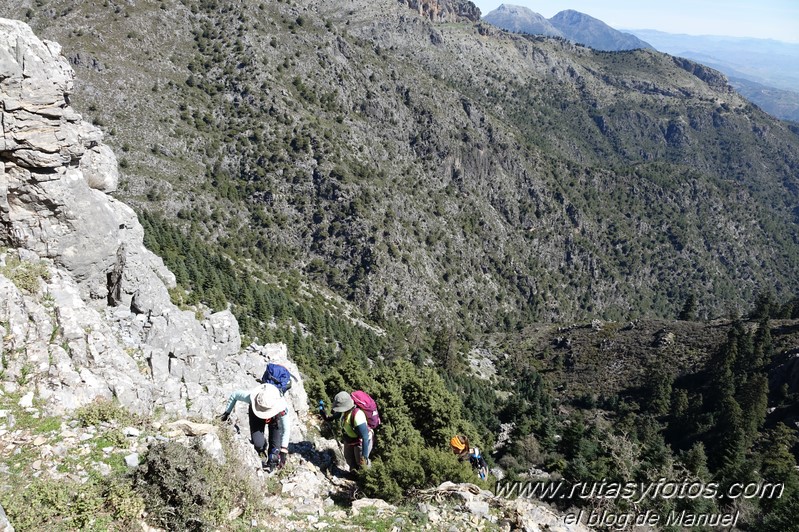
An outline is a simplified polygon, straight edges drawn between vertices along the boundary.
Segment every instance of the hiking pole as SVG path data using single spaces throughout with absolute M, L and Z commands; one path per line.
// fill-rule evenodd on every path
M 334 428 L 328 418 L 325 412 L 325 401 L 320 399 L 318 402 L 318 407 L 319 413 L 322 418 L 324 424 L 327 424 L 328 428 L 329 428 L 334 440 L 336 441 L 340 456 L 337 460 L 340 458 L 346 462 L 344 456 L 344 452 L 342 444 L 339 440 L 337 436 Z

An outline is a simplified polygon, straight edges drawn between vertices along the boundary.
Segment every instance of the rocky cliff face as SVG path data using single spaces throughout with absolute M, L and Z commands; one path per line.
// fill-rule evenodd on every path
M 400 0 L 400 3 L 404 4 L 434 22 L 455 22 L 467 20 L 475 22 L 480 20 L 480 10 L 472 2 L 465 0 Z
M 297 373 L 288 360 L 285 346 L 252 347 L 242 353 L 237 320 L 227 311 L 205 315 L 198 320 L 194 312 L 179 309 L 171 303 L 167 289 L 174 286 L 174 277 L 164 266 L 162 260 L 143 247 L 143 230 L 133 210 L 108 194 L 116 189 L 117 165 L 113 151 L 103 143 L 103 132 L 85 121 L 68 105 L 74 75 L 56 43 L 40 41 L 24 23 L 0 19 L 0 96 L 3 128 L 0 143 L 0 266 L 0 344 L 5 391 L 21 388 L 31 389 L 56 412 L 74 408 L 99 398 L 117 398 L 123 406 L 144 414 L 162 407 L 167 413 L 208 418 L 219 411 L 231 390 L 255 384 L 251 376 L 261 374 L 265 357 L 288 364 Z M 299 411 L 307 410 L 305 397 L 296 397 Z

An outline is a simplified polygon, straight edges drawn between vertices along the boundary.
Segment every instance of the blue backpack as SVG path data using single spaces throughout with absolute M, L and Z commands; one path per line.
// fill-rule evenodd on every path
M 291 374 L 286 368 L 280 365 L 272 363 L 268 363 L 265 371 L 261 379 L 261 383 L 269 383 L 277 387 L 281 394 L 282 395 L 291 388 Z

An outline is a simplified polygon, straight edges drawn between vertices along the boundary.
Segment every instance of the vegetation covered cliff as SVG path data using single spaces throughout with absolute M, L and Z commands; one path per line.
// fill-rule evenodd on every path
M 296 270 L 353 301 L 368 314 L 492 327 L 496 324 L 625 316 L 674 316 L 693 293 L 701 316 L 718 317 L 768 288 L 789 294 L 797 289 L 796 182 L 799 141 L 795 133 L 736 96 L 721 74 L 692 62 L 649 51 L 602 53 L 556 40 L 515 36 L 469 21 L 436 23 L 397 2 L 268 3 L 248 2 L 225 6 L 212 1 L 87 4 L 58 0 L 38 4 L 19 0 L 5 11 L 28 20 L 44 36 L 59 39 L 80 76 L 73 99 L 85 114 L 106 129 L 121 161 L 121 196 L 273 271 Z

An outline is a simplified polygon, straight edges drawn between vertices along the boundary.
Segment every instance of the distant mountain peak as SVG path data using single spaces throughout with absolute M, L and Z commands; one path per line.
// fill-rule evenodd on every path
M 497 9 L 491 12 L 502 12 L 519 13 L 528 12 L 532 13 L 537 14 L 537 13 L 531 11 L 529 8 L 522 6 L 507 4 L 501 4 Z
M 502 4 L 498 8 L 484 16 L 483 20 L 503 29 L 514 32 L 549 36 L 564 37 L 561 31 L 556 28 L 544 17 L 526 7 L 513 5 Z
M 569 40 L 592 47 L 598 50 L 609 51 L 627 50 L 644 48 L 653 49 L 649 44 L 633 35 L 616 30 L 600 20 L 583 13 L 573 10 L 563 10 L 549 20 L 553 26 L 561 31 Z
M 631 34 L 619 31 L 609 26 L 602 21 L 584 13 L 570 9 L 562 11 L 549 19 L 525 7 L 503 4 L 498 8 L 484 16 L 482 20 L 509 31 L 539 35 L 563 37 L 571 41 L 604 51 L 615 51 L 637 49 L 641 48 L 654 49 L 651 45 Z

